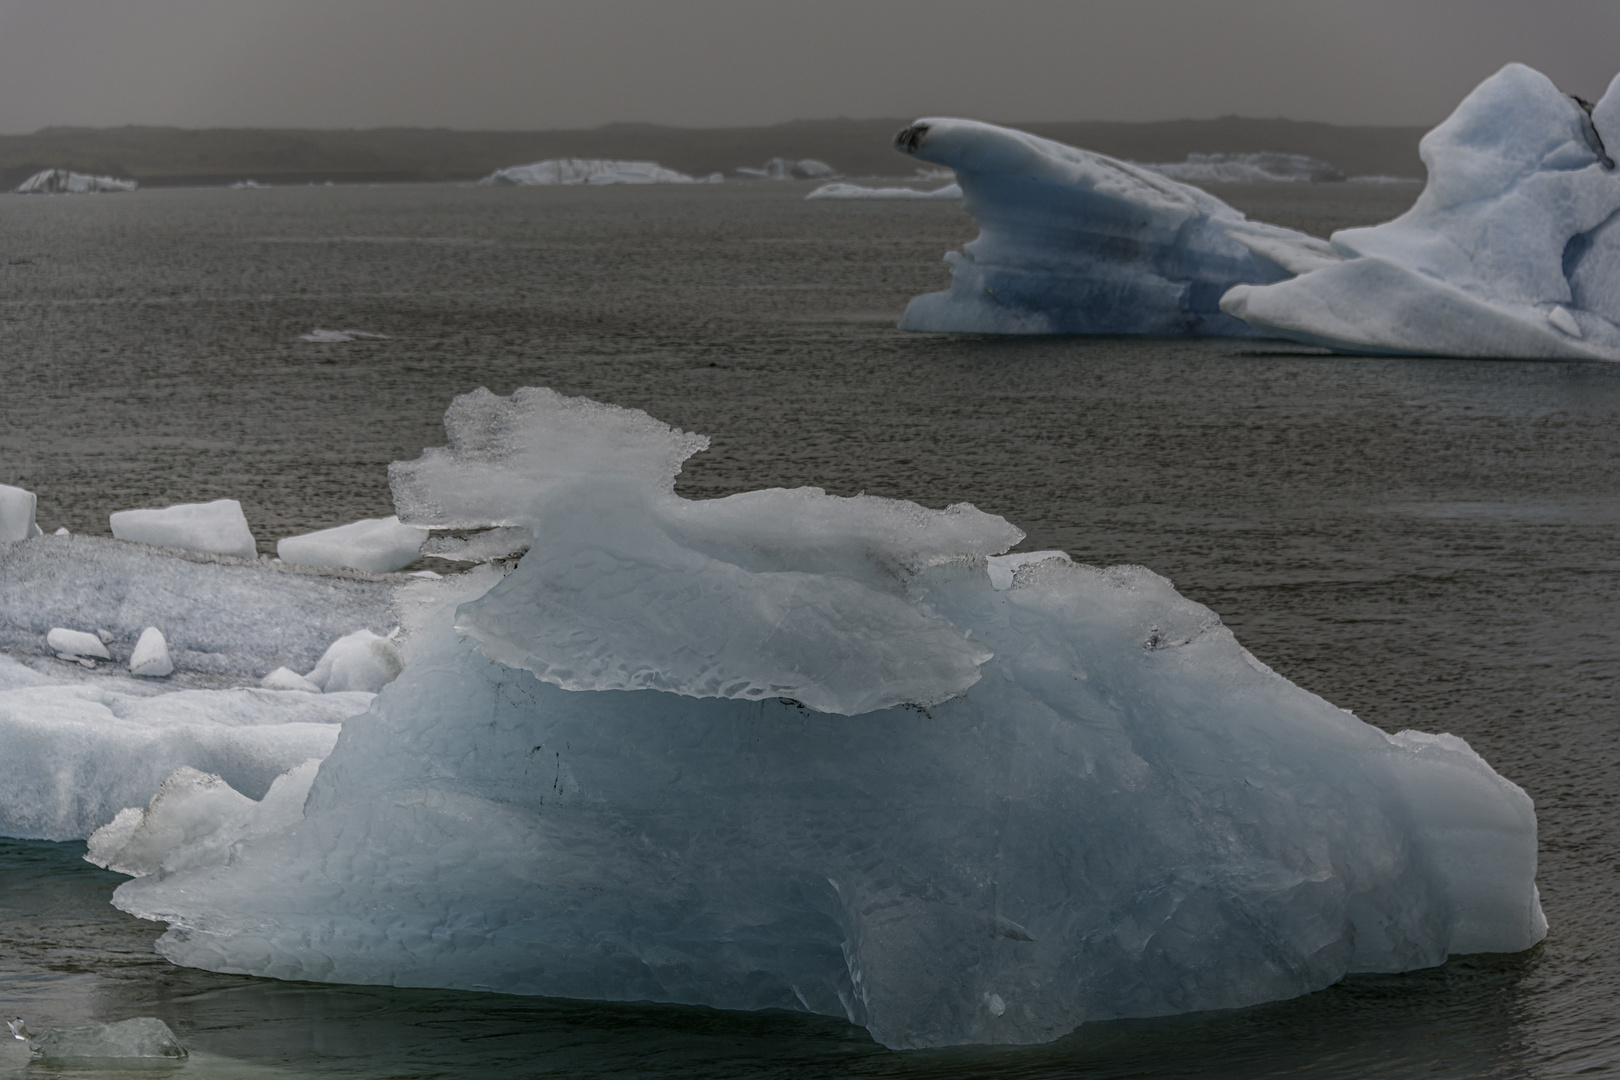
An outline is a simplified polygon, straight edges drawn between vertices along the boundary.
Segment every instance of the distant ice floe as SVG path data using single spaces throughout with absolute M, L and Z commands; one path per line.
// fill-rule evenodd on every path
M 260 183 L 252 179 L 245 179 L 228 185 L 230 189 L 247 190 L 257 190 L 268 189 L 271 185 Z
M 58 760 L 80 745 L 45 718 L 39 744 L 0 731 L 0 802 L 21 783 L 56 785 L 13 800 L 94 827 L 90 856 L 136 876 L 113 894 L 119 909 L 170 924 L 156 948 L 177 964 L 270 977 L 818 1012 L 851 1020 L 889 1047 L 1044 1042 L 1092 1020 L 1243 1006 L 1316 991 L 1352 971 L 1410 971 L 1460 953 L 1522 951 L 1547 932 L 1535 888 L 1536 820 L 1529 798 L 1454 736 L 1382 732 L 1280 677 L 1241 647 L 1217 616 L 1142 567 L 1091 568 L 1053 551 L 1004 555 L 1023 533 L 963 503 L 940 510 L 888 499 L 779 488 L 698 501 L 676 495 L 673 477 L 709 441 L 634 411 L 529 388 L 503 398 L 482 390 L 455 400 L 445 420 L 450 444 L 390 470 L 400 519 L 439 530 L 509 529 L 484 545 L 532 544 L 522 559 L 394 587 L 401 635 L 347 634 L 341 653 L 356 655 L 395 639 L 404 665 L 313 769 L 290 739 L 257 770 L 243 770 L 244 754 L 99 753 L 99 770 Z M 230 733 L 289 730 L 336 697 L 300 687 L 195 702 L 192 713 L 283 709 L 287 724 L 243 716 Z M 26 694 L 43 677 L 0 661 Z M 57 811 L 106 786 L 94 809 Z M 141 699 L 172 718 L 176 694 Z M 137 707 L 121 699 L 104 707 L 117 720 Z
M 656 162 L 568 158 L 546 160 L 530 164 L 499 169 L 478 181 L 481 186 L 517 186 L 717 183 L 723 182 L 724 176 L 717 172 L 700 179 L 660 166 Z
M 1175 180 L 1195 184 L 1218 183 L 1293 182 L 1328 182 L 1345 181 L 1346 175 L 1332 165 L 1305 155 L 1273 152 L 1237 153 L 1189 154 L 1187 161 L 1176 163 L 1144 163 L 1144 167 Z
M 1620 145 L 1620 76 L 1594 108 L 1563 94 L 1541 73 L 1512 63 L 1482 83 L 1420 145 L 1430 178 L 1412 210 L 1386 225 L 1338 231 L 1328 241 L 1253 221 L 1207 193 L 1148 169 L 992 125 L 949 119 L 922 119 L 900 133 L 896 148 L 921 160 L 954 168 L 981 236 L 948 256 L 952 288 L 912 299 L 899 324 L 905 329 L 1002 333 L 1255 334 L 1286 338 L 1347 353 L 1620 360 L 1620 178 L 1610 149 Z
M 740 167 L 735 170 L 738 175 L 747 179 L 783 180 L 796 179 L 830 179 L 838 175 L 835 169 L 824 161 L 808 158 L 795 161 L 776 156 L 760 168 Z
M 16 193 L 29 194 L 82 193 L 106 193 L 135 191 L 139 185 L 136 181 L 81 173 L 59 168 L 43 170 L 28 178 L 15 189 Z
M 306 342 L 328 344 L 346 343 L 363 340 L 387 340 L 389 335 L 352 329 L 330 330 L 316 328 L 305 334 L 299 335 L 299 339 Z
M 962 198 L 963 192 L 959 185 L 952 183 L 930 190 L 923 190 L 907 187 L 867 187 L 850 183 L 838 182 L 824 185 L 813 190 L 806 196 L 808 200 L 954 200 Z

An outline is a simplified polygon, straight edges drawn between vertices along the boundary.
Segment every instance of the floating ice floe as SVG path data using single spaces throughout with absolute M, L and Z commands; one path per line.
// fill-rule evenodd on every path
M 1446 121 L 1425 136 L 1419 147 L 1430 178 L 1410 211 L 1383 226 L 1338 231 L 1332 237 L 1335 258 L 1280 283 L 1234 288 L 1222 298 L 1222 309 L 1264 332 L 1346 352 L 1489 357 L 1620 359 L 1620 177 L 1611 153 L 1620 151 L 1620 76 L 1589 115 L 1585 105 L 1561 93 L 1545 76 L 1523 65 L 1510 64 L 1476 88 Z
M 899 326 L 913 330 L 1000 333 L 1120 333 L 1177 335 L 1246 335 L 1255 331 L 1219 309 L 1220 296 L 1236 283 L 1281 281 L 1290 266 L 1330 261 L 1336 257 L 1327 243 L 1293 230 L 1248 221 L 1243 214 L 1201 189 L 1171 180 L 1149 169 L 1010 129 L 968 120 L 924 118 L 897 135 L 896 148 L 918 159 L 954 169 L 966 208 L 981 228 L 978 238 L 946 256 L 953 278 L 949 290 L 918 296 L 908 304 Z
M 400 524 L 397 515 L 386 518 L 362 520 L 345 525 L 282 539 L 277 542 L 277 554 L 284 562 L 312 566 L 341 566 L 376 573 L 388 573 L 402 569 L 417 560 L 422 543 L 429 537 L 429 529 Z
M 889 1047 L 1048 1041 L 1085 1021 L 1244 1006 L 1319 990 L 1351 971 L 1400 971 L 1437 964 L 1453 953 L 1521 951 L 1546 933 L 1535 887 L 1536 823 L 1531 801 L 1454 736 L 1382 732 L 1281 678 L 1241 647 L 1216 615 L 1142 567 L 1091 568 L 1051 552 L 1002 556 L 1023 534 L 966 504 L 938 510 L 893 500 L 778 488 L 695 502 L 674 494 L 674 476 L 707 441 L 636 412 L 531 389 L 504 398 L 482 391 L 457 399 L 446 417 L 449 445 L 391 470 L 401 520 L 437 529 L 528 528 L 535 542 L 510 574 L 493 565 L 398 587 L 405 670 L 344 728 L 292 823 L 221 845 L 247 807 L 228 798 L 191 865 L 186 843 L 142 842 L 139 865 L 176 868 L 123 883 L 113 900 L 123 911 L 170 923 L 157 948 L 177 964 L 282 978 L 819 1012 L 850 1019 Z M 177 798 L 173 815 L 188 823 L 216 812 Z M 167 814 L 159 800 L 139 819 L 155 839 Z M 249 795 L 230 773 L 186 760 Z M 142 806 L 175 765 L 151 778 Z
M 116 539 L 152 545 L 252 559 L 257 556 L 256 544 L 239 502 L 233 499 L 221 499 L 206 503 L 181 504 L 159 509 L 137 509 L 115 512 L 110 515 L 111 531 Z
M 26 1042 L 36 1059 L 59 1061 L 82 1059 L 107 1062 L 125 1059 L 185 1059 L 189 1054 L 164 1022 L 154 1017 L 140 1017 L 112 1023 L 94 1023 L 63 1028 L 46 1028 L 37 1033 L 31 1031 L 20 1017 L 7 1022 L 14 1038 Z
M 15 486 L 0 484 L 0 543 L 13 543 L 41 535 L 42 531 L 35 522 L 36 498 L 34 493 Z
M 838 182 L 824 185 L 813 190 L 806 196 L 806 200 L 959 200 L 963 194 L 959 185 L 952 183 L 928 191 L 904 186 L 869 187 L 848 183 Z
M 546 160 L 530 164 L 499 169 L 478 181 L 481 186 L 547 186 L 554 185 L 667 184 L 714 183 L 723 182 L 724 177 L 716 172 L 700 180 L 693 177 L 661 166 L 655 162 L 569 158 Z
M 81 193 L 106 193 L 135 191 L 138 186 L 136 181 L 81 173 L 59 168 L 54 168 L 41 171 L 28 178 L 14 190 L 18 193 L 28 194 Z
M 981 236 L 948 256 L 953 278 L 950 290 L 913 298 L 899 324 L 906 329 L 1019 333 L 1263 334 L 1351 353 L 1620 360 L 1620 179 L 1611 150 L 1620 144 L 1620 77 L 1591 110 L 1530 68 L 1512 63 L 1481 84 L 1420 145 L 1430 178 L 1412 210 L 1383 226 L 1337 231 L 1329 242 L 1251 221 L 1207 193 L 1139 167 L 1010 130 L 963 120 L 919 120 L 896 137 L 901 152 L 955 169 Z
M 388 335 L 352 329 L 340 330 L 329 330 L 317 328 L 306 334 L 299 335 L 299 340 L 315 343 L 347 343 L 359 340 L 387 340 Z
M 776 156 L 769 160 L 762 168 L 740 167 L 735 170 L 739 176 L 749 179 L 786 180 L 791 179 L 829 179 L 838 175 L 835 169 L 823 161 L 808 158 L 795 161 Z
M 1328 163 L 1300 154 L 1273 152 L 1190 154 L 1184 163 L 1146 163 L 1142 166 L 1175 180 L 1195 184 L 1220 183 L 1293 182 L 1333 182 L 1347 180 L 1344 173 Z

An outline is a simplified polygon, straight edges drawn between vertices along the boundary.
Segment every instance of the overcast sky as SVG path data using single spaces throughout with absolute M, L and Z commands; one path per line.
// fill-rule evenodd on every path
M 1620 0 L 1089 0 L 190 0 L 0 0 L 0 132 L 19 133 L 53 125 L 300 126 L 312 127 L 443 126 L 465 129 L 547 129 L 637 120 L 702 127 L 762 124 L 798 118 L 963 115 L 999 120 L 1168 119 L 1232 114 L 1378 124 L 1433 124 L 1476 82 L 1509 60 L 1529 62 L 1571 93 L 1599 97 L 1620 63 Z

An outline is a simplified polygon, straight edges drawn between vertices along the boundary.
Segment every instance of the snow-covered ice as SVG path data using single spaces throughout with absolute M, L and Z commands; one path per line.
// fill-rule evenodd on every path
M 12 543 L 40 535 L 41 531 L 35 521 L 36 497 L 34 493 L 15 486 L 0 484 L 0 543 Z
M 1283 282 L 1234 288 L 1222 300 L 1222 309 L 1265 332 L 1347 352 L 1620 360 L 1620 179 L 1612 155 L 1620 149 L 1620 75 L 1590 115 L 1582 104 L 1560 92 L 1544 75 L 1520 64 L 1509 64 L 1470 93 L 1447 120 L 1426 135 L 1419 146 L 1430 177 L 1412 209 L 1392 222 L 1333 234 L 1333 261 Z
M 278 665 L 308 671 L 333 641 L 362 627 L 384 632 L 394 625 L 391 583 L 352 571 L 326 570 L 145 547 L 103 537 L 47 536 L 0 547 L 0 649 L 59 678 L 71 677 L 46 646 L 52 628 L 107 631 L 113 660 L 126 662 L 145 627 L 161 628 L 179 680 L 190 686 L 252 685 Z
M 122 1059 L 185 1059 L 189 1055 L 165 1023 L 156 1017 L 138 1017 L 112 1023 L 94 1023 L 62 1028 L 44 1028 L 37 1032 L 30 1031 L 21 1018 L 7 1022 L 14 1037 L 27 1043 L 35 1058 L 49 1061 L 99 1060 L 105 1062 Z
M 1302 154 L 1274 152 L 1190 154 L 1184 162 L 1166 163 L 1144 163 L 1143 167 L 1175 180 L 1195 184 L 1218 183 L 1295 182 L 1329 182 L 1346 180 L 1346 174 L 1329 164 Z
M 282 539 L 277 542 L 277 554 L 284 562 L 314 566 L 342 566 L 375 573 L 388 573 L 402 569 L 417 559 L 419 550 L 429 534 L 428 529 L 401 524 L 396 515 L 387 518 L 362 520 L 345 525 Z
M 844 182 L 835 182 L 816 188 L 805 197 L 810 200 L 953 200 L 962 198 L 963 192 L 959 185 L 952 183 L 933 189 L 926 190 L 902 186 L 868 187 Z
M 135 509 L 115 512 L 110 515 L 111 530 L 116 539 L 153 545 L 248 558 L 257 557 L 256 544 L 239 502 L 233 499 L 219 499 L 207 503 L 181 504 L 159 509 Z
M 131 654 L 128 665 L 130 672 L 135 675 L 152 678 L 165 677 L 173 673 L 174 668 L 165 637 L 157 627 L 147 627 L 142 632 Z
M 400 519 L 432 528 L 528 527 L 536 542 L 510 574 L 495 565 L 399 586 L 403 673 L 344 727 L 293 824 L 232 842 L 230 858 L 133 879 L 114 894 L 120 909 L 170 923 L 157 947 L 179 964 L 283 978 L 815 1011 L 848 1018 L 891 1047 L 1047 1041 L 1088 1020 L 1243 1006 L 1317 990 L 1351 971 L 1397 971 L 1437 964 L 1453 953 L 1524 950 L 1546 933 L 1535 888 L 1536 822 L 1530 800 L 1453 736 L 1383 733 L 1278 676 L 1239 645 L 1217 616 L 1142 567 L 1095 568 L 1047 552 L 1004 558 L 1020 531 L 965 504 L 938 511 L 894 500 L 775 489 L 698 502 L 674 494 L 674 475 L 707 441 L 634 411 L 528 390 L 460 397 L 446 416 L 450 445 L 392 470 Z M 152 777 L 137 807 L 182 763 L 255 796 L 223 770 L 185 760 Z M 332 695 L 281 693 L 274 700 L 320 703 Z M 184 843 L 157 858 L 184 861 Z
M 596 159 L 567 158 L 548 160 L 500 169 L 478 181 L 481 186 L 517 186 L 650 184 L 723 182 L 723 176 L 716 173 L 700 179 L 661 166 L 655 162 Z
M 968 120 L 923 118 L 896 136 L 896 148 L 916 159 L 953 169 L 964 194 L 964 206 L 982 230 L 977 238 L 946 256 L 953 277 L 950 289 L 913 298 L 899 324 L 909 330 L 999 333 L 1119 333 L 1177 335 L 1245 335 L 1254 331 L 1219 308 L 1220 296 L 1235 284 L 1275 282 L 1290 275 L 1288 267 L 1336 258 L 1326 242 L 1295 231 L 1255 222 L 1208 193 L 1142 167 L 1010 129 Z
M 59 168 L 52 168 L 36 173 L 25 180 L 14 190 L 18 193 L 29 194 L 80 193 L 105 193 L 134 191 L 138 186 L 137 181 L 81 173 Z

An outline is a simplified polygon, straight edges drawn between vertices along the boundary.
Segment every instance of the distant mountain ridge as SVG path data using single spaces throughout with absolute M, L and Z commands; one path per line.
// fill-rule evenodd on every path
M 757 166 L 773 157 L 821 159 L 848 175 L 906 175 L 911 164 L 890 148 L 891 136 L 913 118 L 812 120 L 743 128 L 681 128 L 623 122 L 590 129 L 522 132 L 405 128 L 354 130 L 130 127 L 110 128 L 49 128 L 27 135 L 0 136 L 0 187 L 9 188 L 45 168 L 60 168 L 137 180 L 144 186 L 213 185 L 252 179 L 262 183 L 459 181 L 476 179 L 504 167 L 561 157 L 649 160 L 693 176 Z M 1348 126 L 1290 120 L 1228 118 L 1137 123 L 1094 121 L 1008 124 L 1033 133 L 1117 157 L 1146 162 L 1181 161 L 1189 154 L 1271 152 L 1309 155 L 1349 175 L 1424 176 L 1416 147 L 1425 127 Z

